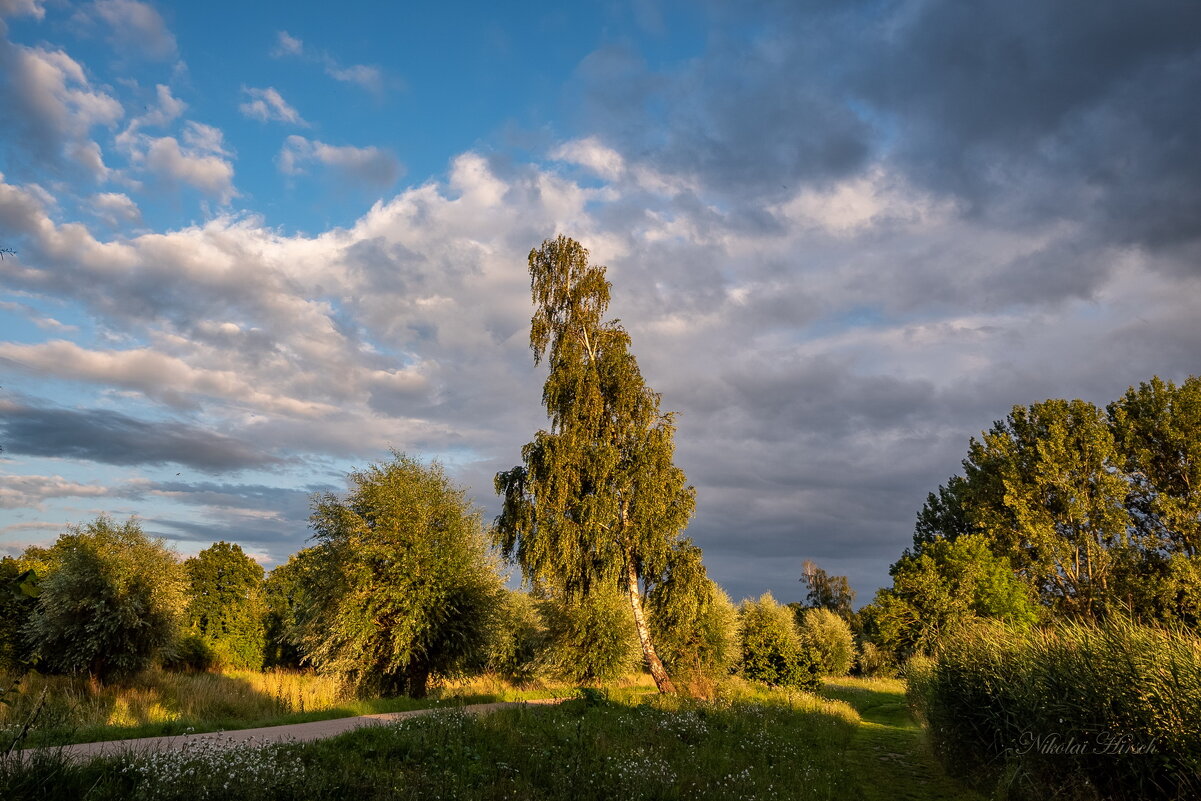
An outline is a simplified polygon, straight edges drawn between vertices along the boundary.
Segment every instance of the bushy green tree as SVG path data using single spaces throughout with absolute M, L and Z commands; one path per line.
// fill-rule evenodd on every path
M 659 396 L 646 386 L 630 347 L 630 337 L 617 320 L 603 320 L 611 294 L 604 267 L 588 263 L 588 251 L 572 239 L 559 235 L 528 254 L 534 310 L 530 340 L 536 364 L 545 356 L 550 366 L 542 397 L 550 420 L 550 431 L 540 431 L 522 450 L 523 464 L 496 476 L 496 489 L 504 500 L 496 528 L 497 541 L 506 556 L 516 559 L 528 581 L 562 594 L 567 604 L 592 593 L 594 587 L 619 589 L 627 596 L 647 666 L 662 693 L 675 689 L 657 653 L 643 603 L 643 592 L 660 579 L 694 508 L 694 492 L 673 460 L 675 427 L 671 415 L 659 412 Z
M 516 685 L 525 685 L 534 681 L 545 669 L 542 658 L 548 636 L 546 627 L 539 609 L 539 602 L 526 593 L 518 590 L 504 589 L 497 604 L 484 661 L 481 667 Z
M 739 658 L 738 618 L 736 610 L 723 590 L 708 577 L 701 559 L 701 550 L 686 540 L 672 552 L 663 580 L 653 585 L 647 597 L 646 605 L 654 641 L 668 671 L 692 685 L 711 683 L 729 672 Z
M 803 644 L 796 626 L 793 612 L 777 602 L 769 592 L 756 600 L 745 600 L 738 611 L 741 635 L 741 673 L 745 678 L 775 686 L 784 686 L 815 690 L 821 684 L 819 667 Z
M 478 514 L 437 464 L 426 465 L 397 452 L 391 461 L 349 474 L 350 491 L 344 496 L 326 493 L 315 498 L 311 519 L 316 545 L 311 552 L 294 633 L 307 660 L 321 671 L 338 674 L 363 694 L 424 696 L 430 677 L 451 675 L 482 655 L 501 588 L 500 579 L 489 557 Z
M 901 661 L 914 654 L 930 654 L 943 636 L 968 622 L 981 618 L 999 620 L 1020 627 L 1029 626 L 1037 620 L 1039 612 L 1033 589 L 1017 575 L 1006 558 L 998 556 L 990 550 L 987 535 L 969 533 L 953 540 L 937 539 L 926 541 L 913 553 L 906 553 L 891 569 L 893 585 L 878 592 L 870 611 L 876 641 Z
M 221 541 L 185 561 L 184 566 L 188 581 L 187 627 L 190 632 L 200 638 L 212 653 L 214 664 L 224 667 L 258 670 L 263 666 L 265 645 L 265 619 L 266 609 L 263 593 L 264 571 L 260 565 L 244 553 L 240 546 Z
M 830 609 L 818 607 L 803 610 L 797 617 L 797 625 L 801 635 L 802 645 L 809 653 L 822 675 L 835 676 L 846 676 L 856 661 L 856 648 L 850 626 L 844 618 Z
M 637 670 L 641 663 L 641 651 L 630 606 L 624 594 L 611 587 L 595 587 L 590 593 L 569 598 L 561 596 L 541 600 L 539 607 L 545 633 L 540 656 L 541 670 L 553 678 L 574 683 L 599 684 L 613 681 Z
M 135 519 L 118 526 L 110 518 L 101 517 L 84 526 L 71 528 L 49 549 L 47 577 L 41 582 L 41 594 L 26 629 L 38 666 L 50 672 L 86 674 L 102 680 L 129 675 L 147 667 L 169 650 L 178 637 L 185 602 L 183 569 L 176 554 L 160 540 L 146 536 Z

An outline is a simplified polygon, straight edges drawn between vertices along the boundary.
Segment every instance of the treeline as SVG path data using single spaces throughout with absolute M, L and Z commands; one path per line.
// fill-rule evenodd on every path
M 646 667 L 629 600 L 614 586 L 572 598 L 543 586 L 527 593 L 508 589 L 479 514 L 439 468 L 399 454 L 390 461 L 350 474 L 347 494 L 315 496 L 311 521 L 314 542 L 268 574 L 236 544 L 219 542 L 185 561 L 131 520 L 119 525 L 105 516 L 65 533 L 49 548 L 31 547 L 19 558 L 0 559 L 0 669 L 88 675 L 105 682 L 157 665 L 174 670 L 309 668 L 338 676 L 360 695 L 424 695 L 431 681 L 489 672 L 519 686 L 541 679 L 600 684 Z M 773 685 L 815 687 L 821 674 L 848 672 L 852 657 L 851 632 L 844 620 L 825 610 L 794 611 L 765 596 L 736 608 L 705 572 L 695 548 L 673 566 L 671 580 L 655 584 L 645 597 L 646 616 L 665 668 L 691 691 L 703 693 L 732 672 Z
M 930 494 L 918 517 L 912 546 L 890 570 L 894 582 L 861 611 L 860 628 L 865 640 L 878 644 L 898 660 L 934 650 L 942 637 L 966 622 L 982 618 L 1003 621 L 1020 627 L 1055 618 L 1097 622 L 1116 615 L 1141 623 L 1179 625 L 1195 630 L 1201 622 L 1201 379 L 1192 376 L 1179 385 L 1155 377 L 1102 408 L 1081 400 L 1054 400 L 1018 407 L 969 444 L 962 472 Z

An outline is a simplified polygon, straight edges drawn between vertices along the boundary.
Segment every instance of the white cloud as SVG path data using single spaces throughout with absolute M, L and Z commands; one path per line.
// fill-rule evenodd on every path
M 43 19 L 45 12 L 44 5 L 46 0 L 0 0 L 0 17 L 32 16 L 39 20 Z
M 91 202 L 92 213 L 112 227 L 117 227 L 124 224 L 139 224 L 142 220 L 141 211 L 135 202 L 124 193 L 101 193 L 92 196 Z
M 159 12 L 148 4 L 131 0 L 98 0 L 90 8 L 90 16 L 108 26 L 110 44 L 124 56 L 133 51 L 145 58 L 156 60 L 168 60 L 174 57 L 177 51 L 176 41 Z
M 124 112 L 120 103 L 104 91 L 92 87 L 83 67 L 64 52 L 0 42 L 0 66 L 10 73 L 0 101 L 5 107 L 5 113 L 16 131 L 25 139 L 26 151 L 48 161 L 65 160 L 81 167 L 95 178 L 102 179 L 108 174 L 99 147 L 90 137 L 90 130 L 97 125 L 111 126 L 121 118 Z
M 285 31 L 278 31 L 276 44 L 272 51 L 273 56 L 278 57 L 289 55 L 298 56 L 303 54 L 304 48 L 303 41 L 298 38 L 292 36 Z
M 113 494 L 113 489 L 108 486 L 99 484 L 84 484 L 66 479 L 57 475 L 52 476 L 4 474 L 0 476 L 0 508 L 42 508 L 43 502 L 48 499 L 74 497 L 87 498 L 106 497 Z M 6 527 L 6 530 L 14 528 L 32 528 L 33 526 L 22 525 L 15 527 Z
M 380 95 L 384 92 L 385 82 L 383 73 L 379 67 L 359 64 L 345 65 L 326 52 L 315 53 L 307 50 L 302 40 L 289 34 L 285 31 L 278 31 L 276 43 L 271 52 L 272 57 L 300 57 L 312 63 L 320 63 L 326 74 L 336 80 L 357 85 L 373 94 Z
M 378 67 L 366 65 L 354 65 L 344 66 L 339 64 L 330 57 L 325 58 L 325 70 L 326 74 L 338 81 L 355 84 L 368 91 L 377 94 L 382 94 L 384 87 L 383 75 Z
M 388 151 L 374 146 L 360 148 L 351 146 L 336 146 L 294 135 L 287 138 L 278 158 L 280 171 L 288 175 L 304 174 L 306 164 L 314 162 L 330 168 L 341 177 L 359 183 L 382 187 L 392 186 L 402 173 L 401 165 L 394 155 Z
M 248 95 L 250 99 L 246 102 L 239 105 L 239 109 L 244 116 L 264 122 L 276 121 L 308 127 L 308 123 L 302 118 L 296 109 L 289 105 L 274 87 L 268 87 L 264 89 L 254 88 L 243 88 L 244 93 Z

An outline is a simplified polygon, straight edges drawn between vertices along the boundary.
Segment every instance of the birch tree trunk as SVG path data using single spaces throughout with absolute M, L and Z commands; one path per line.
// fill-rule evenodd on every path
M 676 689 L 655 650 L 646 621 L 638 579 L 632 560 L 627 560 L 627 589 L 641 646 L 650 671 L 659 692 L 672 694 L 676 693 Z

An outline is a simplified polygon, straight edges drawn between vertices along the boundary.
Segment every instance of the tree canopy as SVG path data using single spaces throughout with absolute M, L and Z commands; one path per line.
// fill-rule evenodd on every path
M 187 625 L 190 631 L 200 637 L 216 656 L 217 662 L 224 666 L 257 670 L 263 665 L 265 645 L 264 619 L 266 608 L 263 593 L 264 569 L 244 553 L 241 546 L 220 541 L 183 562 L 188 581 Z
M 549 369 L 542 395 L 551 429 L 538 431 L 522 451 L 523 464 L 496 475 L 496 488 L 504 503 L 496 523 L 497 541 L 506 555 L 516 559 L 528 580 L 563 593 L 568 600 L 590 593 L 594 587 L 620 587 L 629 598 L 643 652 L 660 691 L 675 689 L 655 651 L 642 602 L 640 583 L 650 586 L 668 570 L 669 558 L 694 508 L 694 492 L 673 460 L 675 427 L 671 413 L 660 413 L 660 396 L 647 388 L 630 347 L 630 337 L 618 320 L 604 320 L 611 296 L 605 267 L 589 264 L 587 248 L 562 235 L 528 254 L 534 309 L 530 339 L 536 365 L 546 358 Z

